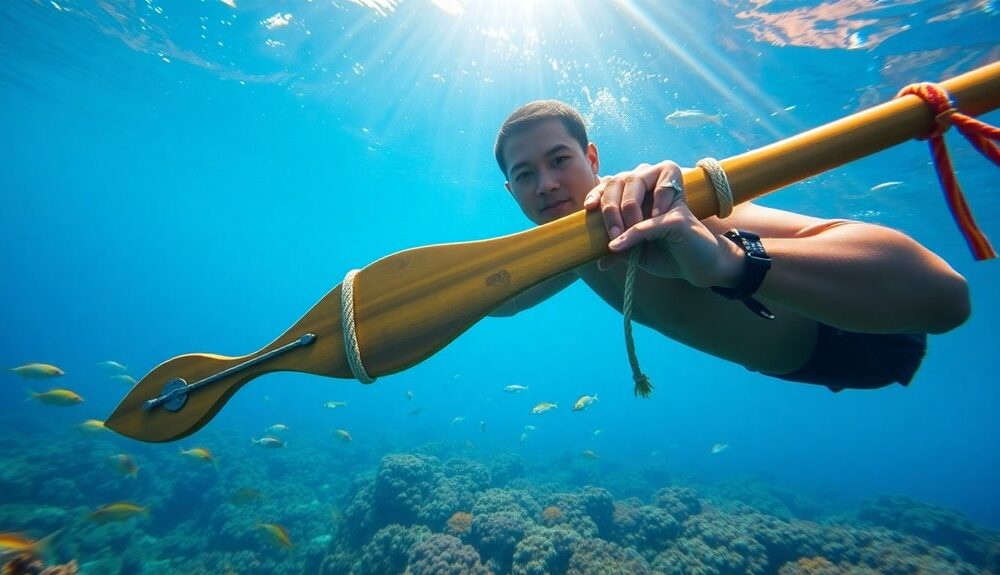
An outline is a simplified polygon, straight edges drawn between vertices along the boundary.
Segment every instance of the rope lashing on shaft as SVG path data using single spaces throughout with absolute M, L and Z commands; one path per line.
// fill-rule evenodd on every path
M 729 180 L 720 162 L 713 158 L 707 157 L 698 161 L 696 165 L 706 172 L 708 176 L 717 199 L 719 207 L 717 217 L 723 219 L 731 215 L 734 206 L 734 202 Z
M 976 149 L 994 163 L 1000 166 L 1000 149 L 994 141 L 1000 139 L 1000 129 L 957 111 L 953 97 L 941 86 L 933 83 L 917 83 L 905 87 L 897 94 L 896 98 L 912 95 L 919 97 L 932 108 L 936 125 L 932 132 L 920 138 L 928 140 L 935 169 L 950 211 L 977 261 L 996 258 L 997 254 L 987 238 L 978 227 L 958 182 L 943 135 L 953 124 Z
M 341 310 L 343 337 L 347 359 L 353 376 L 364 384 L 373 383 L 375 378 L 370 377 L 364 368 L 357 336 L 354 313 L 354 280 L 360 270 L 355 269 L 349 271 L 342 282 L 341 303 Z
M 648 376 L 642 373 L 635 350 L 631 321 L 634 295 L 635 276 L 641 252 L 641 246 L 636 246 L 630 252 L 627 267 L 624 291 L 623 311 L 625 343 L 634 383 L 634 395 L 641 397 L 647 397 L 651 394 L 653 387 Z M 734 201 L 728 178 L 722 166 L 716 159 L 708 157 L 698 161 L 697 166 L 701 168 L 707 173 L 712 188 L 715 193 L 719 207 L 718 217 L 723 220 L 732 213 Z M 684 191 L 677 188 L 682 194 Z

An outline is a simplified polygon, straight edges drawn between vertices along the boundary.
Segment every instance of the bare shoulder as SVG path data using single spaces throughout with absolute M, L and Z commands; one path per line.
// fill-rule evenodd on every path
M 825 219 L 788 211 L 770 208 L 747 202 L 735 207 L 732 214 L 723 220 L 713 217 L 702 221 L 712 232 L 721 233 L 733 228 L 746 229 L 754 232 L 763 237 L 778 238 L 789 238 L 810 236 L 840 225 L 859 222 L 843 219 Z

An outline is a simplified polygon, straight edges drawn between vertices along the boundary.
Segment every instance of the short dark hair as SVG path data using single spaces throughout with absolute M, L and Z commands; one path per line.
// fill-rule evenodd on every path
M 531 128 L 543 122 L 555 119 L 561 121 L 570 135 L 580 144 L 582 150 L 586 151 L 589 142 L 583 118 L 576 109 L 558 100 L 537 100 L 524 105 L 513 112 L 504 122 L 497 135 L 494 151 L 496 160 L 506 178 L 508 168 L 504 153 L 504 147 L 510 137 L 515 134 Z

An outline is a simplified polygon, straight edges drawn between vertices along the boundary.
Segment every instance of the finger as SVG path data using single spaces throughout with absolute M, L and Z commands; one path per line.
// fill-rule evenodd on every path
M 650 241 L 667 237 L 682 219 L 666 215 L 662 215 L 655 218 L 645 220 L 631 227 L 618 237 L 609 243 L 609 249 L 615 253 L 620 253 L 646 241 Z
M 685 201 L 683 190 L 683 179 L 681 169 L 676 163 L 670 162 L 664 162 L 661 167 L 660 175 L 653 193 L 653 204 L 651 212 L 651 216 L 655 217 L 670 210 L 677 201 Z
M 590 210 L 596 208 L 600 205 L 600 200 L 603 193 L 604 189 L 611 178 L 608 176 L 603 176 L 601 180 L 587 195 L 584 200 L 584 205 L 585 209 Z
M 647 191 L 646 183 L 638 173 L 632 172 L 626 178 L 624 184 L 620 208 L 624 231 L 628 229 L 642 221 L 644 218 L 641 207 Z
M 602 215 L 609 238 L 613 239 L 619 236 L 624 230 L 623 224 L 620 211 L 620 207 L 624 184 L 624 177 L 617 176 L 610 179 L 605 187 L 600 200 Z

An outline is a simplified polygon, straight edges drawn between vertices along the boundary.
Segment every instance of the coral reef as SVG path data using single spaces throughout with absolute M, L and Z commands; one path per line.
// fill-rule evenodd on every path
M 512 568 L 512 575 L 541 575 L 551 573 L 564 573 L 568 567 L 569 560 L 576 545 L 586 540 L 581 535 L 565 526 L 558 527 L 534 528 L 517 544 L 514 552 Z
M 596 539 L 575 545 L 566 570 L 566 575 L 651 575 L 653 572 L 650 566 L 634 549 L 624 548 L 614 543 L 600 539 Z
M 613 482 L 587 486 L 562 482 L 584 466 L 567 471 L 507 454 L 483 461 L 448 455 L 470 451 L 437 443 L 422 453 L 393 453 L 364 465 L 379 449 L 354 450 L 342 464 L 324 447 L 295 442 L 295 450 L 251 451 L 243 437 L 206 439 L 226 473 L 176 457 L 176 452 L 135 451 L 144 471 L 136 480 L 80 464 L 80 445 L 46 442 L 39 450 L 45 457 L 30 453 L 0 456 L 0 485 L 10 485 L 18 501 L 0 504 L 0 521 L 19 531 L 41 534 L 64 530 L 55 543 L 59 556 L 81 558 L 81 572 L 114 572 L 123 575 L 213 575 L 230 571 L 244 575 L 376 575 L 380 573 L 530 575 L 550 574 L 835 575 L 942 573 L 965 575 L 1000 572 L 1000 536 L 951 511 L 895 496 L 868 501 L 852 513 L 826 514 L 802 495 L 748 481 L 731 481 L 694 490 L 692 484 L 651 487 L 632 470 L 618 474 L 627 485 L 619 494 Z M 111 495 L 139 500 L 151 510 L 151 517 L 97 526 L 83 519 L 87 511 L 110 501 Z M 259 521 L 283 525 L 296 543 L 293 550 L 276 549 L 262 541 L 254 527 Z M 46 569 L 41 563 L 10 560 L 2 573 L 73 573 L 76 563 Z M 55 485 L 32 491 L 24 482 L 40 482 L 43 472 L 61 474 L 54 459 L 62 458 L 81 476 L 60 475 Z M 238 505 L 233 503 L 232 494 L 247 485 L 264 495 Z M 156 489 L 141 483 L 157 476 Z
M 351 571 L 351 575 L 380 575 L 388 573 L 402 573 L 406 568 L 411 549 L 416 545 L 432 536 L 431 531 L 425 526 L 417 526 L 405 527 L 393 524 L 380 529 L 362 549 L 360 560 Z
M 467 534 L 471 531 L 473 517 L 470 513 L 462 512 L 455 512 L 447 523 L 447 532 L 458 537 L 461 537 Z
M 465 545 L 458 539 L 449 535 L 437 534 L 419 543 L 413 547 L 410 554 L 408 572 L 412 575 L 489 575 L 489 570 L 481 564 L 480 556 L 473 546 Z
M 974 564 L 983 564 L 991 553 L 991 545 L 1000 538 L 998 533 L 978 528 L 964 517 L 953 511 L 900 496 L 884 496 L 862 503 L 856 517 L 864 524 L 883 527 L 921 538 L 933 544 L 950 547 L 967 561 Z

